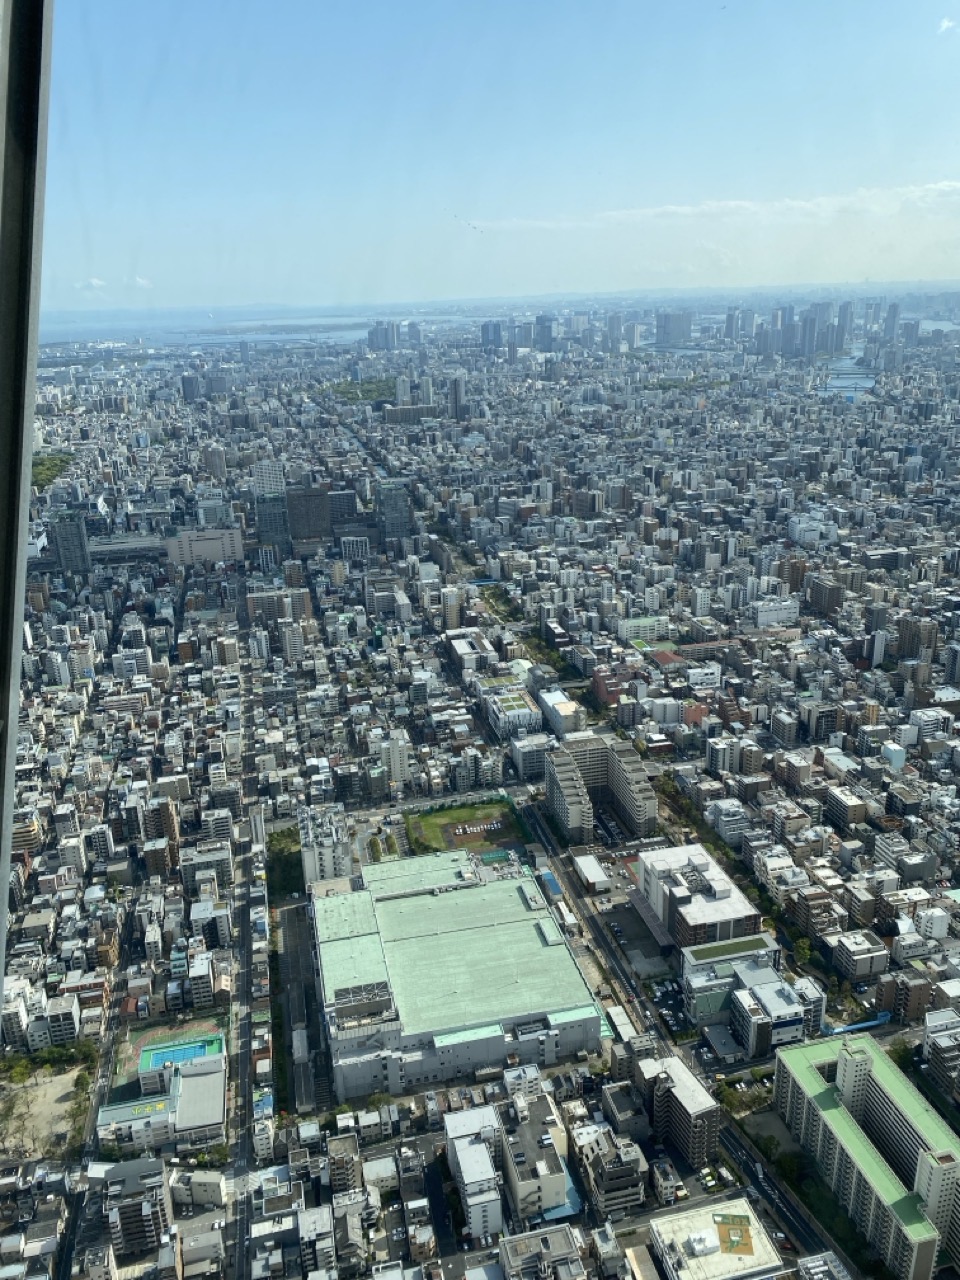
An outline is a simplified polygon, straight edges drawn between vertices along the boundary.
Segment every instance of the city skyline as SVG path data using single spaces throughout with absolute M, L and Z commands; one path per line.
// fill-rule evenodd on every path
M 493 4 L 480 25 L 426 3 L 411 16 L 374 3 L 361 33 L 344 6 L 288 5 L 281 25 L 260 4 L 207 6 L 187 17 L 172 4 L 153 6 L 149 15 L 109 2 L 96 8 L 64 4 L 58 12 L 52 91 L 43 296 L 47 310 L 132 307 L 276 305 L 381 306 L 398 302 L 698 288 L 739 290 L 805 282 L 908 280 L 932 284 L 956 276 L 960 198 L 947 102 L 960 52 L 960 35 L 950 5 L 922 4 L 875 21 L 875 11 L 853 4 L 838 15 L 821 4 L 796 15 L 747 4 L 692 10 L 613 7 L 602 24 L 567 5 L 518 13 Z

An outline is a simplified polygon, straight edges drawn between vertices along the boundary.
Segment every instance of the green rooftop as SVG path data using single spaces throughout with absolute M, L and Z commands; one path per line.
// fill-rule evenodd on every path
M 925 1240 L 937 1235 L 936 1229 L 926 1216 L 920 1198 L 906 1188 L 854 1118 L 843 1105 L 837 1087 L 826 1082 L 819 1068 L 836 1061 L 842 1046 L 869 1054 L 873 1077 L 917 1132 L 928 1149 L 936 1151 L 949 1150 L 960 1160 L 960 1143 L 956 1135 L 919 1093 L 869 1034 L 838 1037 L 780 1050 L 779 1055 L 806 1095 L 813 1100 L 824 1120 L 850 1154 L 861 1174 L 914 1240 Z
M 467 1034 L 527 1015 L 562 1015 L 565 1011 L 589 1009 L 589 1016 L 598 1016 L 590 991 L 547 906 L 531 877 L 476 880 L 468 854 L 461 851 L 396 860 L 363 868 L 368 890 L 313 900 L 326 999 L 339 989 L 377 982 L 388 982 L 406 1036 Z
M 768 949 L 769 941 L 765 934 L 747 936 L 727 941 L 705 944 L 688 948 L 689 953 L 695 962 L 702 963 L 709 960 Z
M 449 885 L 463 878 L 463 874 L 470 872 L 470 855 L 462 849 L 448 852 L 432 853 L 416 857 L 395 859 L 363 867 L 364 883 L 376 902 L 389 895 L 420 891 Z

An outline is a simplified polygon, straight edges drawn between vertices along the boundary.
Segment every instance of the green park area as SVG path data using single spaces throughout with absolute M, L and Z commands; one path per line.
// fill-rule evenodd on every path
M 405 819 L 408 840 L 411 852 L 417 854 L 464 848 L 476 853 L 525 844 L 525 836 L 509 804 L 501 802 L 466 805 L 407 815 Z
M 66 471 L 73 459 L 73 455 L 66 453 L 54 453 L 34 456 L 32 462 L 32 471 L 31 482 L 33 486 L 40 490 L 44 489 Z
M 272 832 L 268 835 L 267 854 L 267 891 L 271 904 L 289 897 L 296 893 L 301 894 L 305 891 L 299 832 L 296 825 Z
M 359 383 L 351 381 L 343 381 L 332 384 L 327 390 L 339 398 L 351 402 L 387 400 L 393 402 L 396 398 L 396 381 L 391 379 L 377 379 Z

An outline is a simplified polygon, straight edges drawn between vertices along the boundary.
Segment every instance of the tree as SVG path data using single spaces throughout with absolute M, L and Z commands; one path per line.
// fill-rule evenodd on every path
M 807 938 L 803 937 L 798 939 L 794 946 L 794 957 L 797 964 L 804 965 L 809 964 L 811 953 L 811 944 Z
M 888 1049 L 888 1054 L 896 1066 L 902 1071 L 906 1072 L 910 1070 L 913 1060 L 913 1053 L 909 1044 L 902 1036 L 898 1036 L 891 1043 Z

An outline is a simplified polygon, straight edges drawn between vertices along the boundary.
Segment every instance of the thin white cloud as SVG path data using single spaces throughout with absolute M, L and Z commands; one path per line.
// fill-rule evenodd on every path
M 153 288 L 153 282 L 147 278 L 139 276 L 134 276 L 134 286 L 139 289 L 144 289 L 148 290 Z
M 513 218 L 485 221 L 475 220 L 477 227 L 491 231 L 572 231 L 609 229 L 613 226 L 702 220 L 714 223 L 718 221 L 778 223 L 827 221 L 846 214 L 858 217 L 891 217 L 910 210 L 930 215 L 955 216 L 960 212 L 960 181 L 946 181 L 936 183 L 888 188 L 861 188 L 852 192 L 801 199 L 788 198 L 766 201 L 742 200 L 710 200 L 695 204 L 669 204 L 602 211 L 580 217 Z
M 956 27 L 956 22 L 947 17 L 941 19 L 938 29 L 938 35 L 941 35 Z
M 98 291 L 106 288 L 106 282 L 96 277 L 91 277 L 83 281 L 75 282 L 74 289 L 80 291 Z

